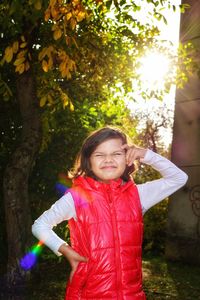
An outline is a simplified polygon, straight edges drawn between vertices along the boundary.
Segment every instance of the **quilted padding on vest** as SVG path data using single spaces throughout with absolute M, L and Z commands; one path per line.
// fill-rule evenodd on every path
M 101 300 L 109 300 L 113 299 L 118 300 L 145 300 L 146 298 L 142 288 L 142 277 L 141 256 L 142 246 L 143 224 L 141 206 L 136 185 L 131 181 L 123 183 L 121 179 L 116 181 L 112 181 L 108 184 L 98 182 L 91 178 L 87 177 L 78 177 L 75 181 L 73 187 L 70 191 L 74 200 L 77 216 L 76 220 L 72 219 L 69 221 L 71 245 L 75 251 L 88 258 L 88 262 L 80 262 L 71 282 L 68 283 L 66 293 L 66 300 Z

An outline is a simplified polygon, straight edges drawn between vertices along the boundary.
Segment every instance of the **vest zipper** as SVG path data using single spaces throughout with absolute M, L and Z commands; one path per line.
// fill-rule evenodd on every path
M 117 298 L 118 300 L 122 299 L 121 282 L 121 271 L 120 252 L 119 237 L 117 227 L 116 213 L 114 205 L 114 202 L 112 198 L 111 192 L 109 189 L 108 194 L 108 196 L 110 208 L 112 224 L 113 231 L 113 235 L 115 250 L 116 271 L 116 275 L 117 291 Z

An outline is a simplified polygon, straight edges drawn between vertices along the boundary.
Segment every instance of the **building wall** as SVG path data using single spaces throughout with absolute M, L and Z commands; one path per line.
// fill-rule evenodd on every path
M 189 81 L 183 89 L 177 90 L 176 94 L 174 124 L 172 148 L 172 161 L 187 173 L 190 178 L 185 186 L 171 197 L 169 205 L 166 252 L 166 256 L 170 259 L 200 264 L 200 78 L 195 74 L 191 74 Z M 196 47 L 200 48 L 200 0 L 194 0 L 186 2 L 191 4 L 191 8 L 184 14 L 181 17 L 180 38 L 181 42 L 192 41 Z M 200 63 L 200 55 L 194 58 Z

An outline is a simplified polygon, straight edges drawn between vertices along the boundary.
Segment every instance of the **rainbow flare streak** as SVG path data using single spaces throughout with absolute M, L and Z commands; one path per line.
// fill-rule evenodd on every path
M 44 243 L 41 241 L 40 241 L 35 245 L 33 246 L 31 251 L 29 251 L 22 259 L 21 257 L 20 264 L 21 268 L 22 268 L 26 271 L 30 270 L 37 262 L 39 256 L 42 250 Z M 59 176 L 58 182 L 56 184 L 56 190 L 60 193 L 58 194 L 64 195 L 67 189 L 69 189 L 72 185 L 72 181 L 64 173 L 60 173 Z
M 39 241 L 35 246 L 33 246 L 32 250 L 25 255 L 20 261 L 20 265 L 24 270 L 28 271 L 30 269 L 37 263 L 38 257 L 42 250 L 43 246 L 43 242 Z
M 60 173 L 58 177 L 58 181 L 55 186 L 56 188 L 56 189 L 61 196 L 64 195 L 68 188 L 69 189 L 72 185 L 72 181 L 66 174 L 62 173 Z

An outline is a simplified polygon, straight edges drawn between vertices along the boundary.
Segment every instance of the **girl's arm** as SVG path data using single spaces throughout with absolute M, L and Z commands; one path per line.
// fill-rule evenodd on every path
M 32 232 L 35 237 L 39 240 L 41 241 L 53 251 L 56 255 L 60 256 L 62 252 L 58 251 L 61 246 L 62 245 L 66 245 L 65 241 L 59 237 L 58 236 L 53 230 L 53 227 L 62 222 L 66 220 L 68 220 L 72 218 L 76 218 L 76 215 L 74 203 L 72 197 L 70 193 L 67 193 L 61 198 L 52 205 L 50 209 L 46 211 L 36 220 L 32 226 Z
M 186 182 L 188 178 L 187 174 L 180 169 L 170 161 L 158 154 L 148 149 L 144 157 L 139 160 L 143 163 L 149 165 L 156 170 L 162 175 L 162 178 L 155 180 L 142 184 L 137 185 L 143 212 L 144 213 L 150 208 L 182 187 Z

